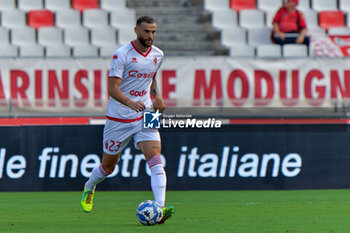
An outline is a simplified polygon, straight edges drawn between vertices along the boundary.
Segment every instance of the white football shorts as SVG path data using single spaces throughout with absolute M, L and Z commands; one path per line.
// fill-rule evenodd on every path
M 103 140 L 103 151 L 110 155 L 115 155 L 122 151 L 128 144 L 133 137 L 135 149 L 139 149 L 137 143 L 141 141 L 161 141 L 159 131 L 156 129 L 149 129 L 143 127 L 143 120 L 139 120 L 132 122 L 127 123 L 114 121 L 107 119 L 104 127 Z

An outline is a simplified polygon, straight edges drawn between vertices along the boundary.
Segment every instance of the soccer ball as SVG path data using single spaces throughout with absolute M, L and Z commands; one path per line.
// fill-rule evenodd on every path
M 154 225 L 158 223 L 162 218 L 163 217 L 163 213 L 161 207 L 158 202 L 150 200 L 146 200 L 146 201 L 141 202 L 137 208 L 136 213 L 137 218 L 141 224 L 146 225 Z

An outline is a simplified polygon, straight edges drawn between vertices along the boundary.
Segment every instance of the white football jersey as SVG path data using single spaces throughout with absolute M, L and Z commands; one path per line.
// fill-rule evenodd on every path
M 145 105 L 147 110 L 152 108 L 152 102 L 150 98 L 150 87 L 153 80 L 164 59 L 164 54 L 160 49 L 152 45 L 145 54 L 137 49 L 133 40 L 131 42 L 121 47 L 115 51 L 111 64 L 109 72 L 109 77 L 117 77 L 122 79 L 119 87 L 123 94 L 135 102 L 141 100 Z M 111 97 L 110 96 L 106 114 L 108 119 L 125 122 L 142 119 L 143 112 L 137 112 L 128 107 Z

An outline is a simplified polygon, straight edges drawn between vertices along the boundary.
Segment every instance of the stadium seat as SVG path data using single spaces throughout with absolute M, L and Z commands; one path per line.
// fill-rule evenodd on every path
M 80 11 L 81 12 L 87 9 L 95 8 L 99 8 L 98 0 L 72 0 L 72 7 L 75 9 Z
M 71 48 L 67 45 L 61 44 L 58 44 L 54 45 L 47 45 L 45 49 L 46 53 L 46 57 L 54 58 L 57 57 L 70 57 L 71 55 Z
M 204 0 L 204 9 L 208 11 L 213 11 L 218 10 L 229 9 L 230 7 L 229 0 L 219 0 L 221 1 L 213 0 Z
M 0 6 L 0 11 L 7 10 L 11 10 L 15 9 L 16 5 L 15 7 L 15 1 L 13 0 L 2 0 Z
M 34 10 L 43 9 L 43 1 L 41 0 L 17 0 L 17 4 L 19 9 L 26 11 Z
M 221 33 L 221 40 L 222 44 L 229 47 L 236 44 L 245 45 L 247 40 L 246 35 L 247 34 L 246 30 L 240 27 L 235 28 L 230 30 L 223 30 Z
M 256 49 L 256 53 L 257 57 L 264 58 L 280 58 L 282 54 L 281 50 L 281 46 L 276 44 L 271 44 L 269 45 L 258 45 Z
M 281 0 L 257 0 L 257 7 L 260 11 L 261 10 L 268 12 L 272 12 L 276 13 L 279 8 L 283 5 L 283 1 Z
M 133 30 L 133 28 L 119 28 L 118 31 L 118 42 L 121 46 L 122 45 L 126 44 L 135 39 L 135 34 Z
M 239 13 L 239 23 L 241 27 L 248 28 L 257 28 L 264 27 L 265 25 L 265 19 L 264 12 L 260 10 L 241 10 Z
M 237 27 L 237 15 L 236 11 L 228 9 L 229 10 L 218 10 L 213 12 L 212 17 L 212 23 L 214 27 L 221 29 L 227 28 L 231 29 L 235 27 Z
M 106 11 L 99 9 L 88 9 L 82 12 L 82 21 L 83 25 L 90 28 L 101 27 L 106 27 L 108 24 L 108 14 Z
M 73 46 L 72 51 L 73 58 L 74 57 L 97 57 L 98 55 L 98 48 L 92 45 L 86 44 L 88 45 L 79 45 Z
M 350 35 L 350 28 L 346 27 L 332 27 L 334 28 L 329 28 L 328 33 L 330 35 Z
M 48 45 L 63 44 L 63 33 L 62 29 L 55 27 L 42 27 L 38 29 L 37 33 L 38 39 L 38 43 L 46 46 Z
M 306 45 L 300 44 L 287 44 L 282 47 L 283 52 L 283 56 L 287 58 L 305 57 L 309 56 L 308 55 L 308 48 Z
M 47 9 L 55 12 L 56 11 L 67 10 L 71 8 L 70 4 L 70 0 L 45 0 L 45 8 Z
M 231 9 L 238 11 L 248 9 L 256 9 L 256 4 L 255 0 L 231 0 L 230 3 Z
M 87 28 L 83 27 L 70 27 L 72 28 L 68 28 L 64 29 L 64 42 L 68 45 L 72 46 L 85 44 L 89 44 L 89 31 Z
M 229 46 L 230 50 L 230 56 L 233 57 L 247 57 L 252 58 L 250 57 L 255 57 L 255 48 L 253 46 L 244 44 L 235 44 L 237 45 L 233 45 Z
M 131 27 L 133 28 L 135 24 L 136 20 L 136 15 L 135 10 L 129 9 L 122 9 L 124 10 L 119 10 L 110 12 L 110 22 L 111 26 L 118 28 L 122 28 L 127 27 L 127 28 Z
M 303 10 L 302 13 L 304 16 L 306 21 L 307 27 L 308 28 L 315 28 L 319 27 L 318 18 L 318 12 L 314 10 L 310 9 L 306 10 Z
M 18 47 L 14 45 L 8 44 L 0 44 L 0 57 L 5 58 L 16 58 L 18 55 Z
M 255 46 L 262 44 L 272 44 L 271 39 L 271 29 L 266 27 L 261 27 L 263 28 L 254 28 L 248 29 L 247 33 L 248 37 L 248 44 Z
M 344 16 L 344 15 L 341 11 L 337 10 L 338 11 L 323 11 L 319 13 L 319 26 L 327 30 L 332 27 L 345 27 Z
M 121 46 L 118 44 L 114 44 L 116 45 L 105 45 L 99 46 L 99 53 L 100 57 L 110 57 L 108 58 L 112 57 L 112 56 L 116 49 L 117 49 Z
M 36 29 L 43 27 L 54 26 L 54 13 L 49 10 L 30 10 L 28 14 L 28 25 Z
M 26 26 L 26 16 L 24 11 L 16 9 L 12 10 L 6 10 L 1 12 L 1 24 L 3 27 L 12 28 L 18 27 L 22 27 Z
M 343 11 L 344 12 L 350 12 L 350 1 L 348 0 L 339 0 L 339 9 Z
M 312 8 L 317 11 L 328 11 L 337 10 L 337 0 L 312 0 Z
M 116 45 L 117 43 L 117 32 L 115 28 L 109 27 L 106 26 L 106 27 L 95 28 L 91 29 L 91 42 L 92 44 L 97 46 L 110 45 Z
M 124 0 L 100 0 L 100 5 L 101 9 L 103 9 L 107 11 L 112 11 L 126 8 L 126 1 Z
M 10 44 L 9 35 L 9 29 L 2 27 L 0 27 L 0 44 Z
M 65 28 L 76 27 L 81 26 L 80 13 L 78 10 L 69 9 L 67 10 L 60 10 L 56 12 L 55 17 L 56 18 L 55 23 L 57 27 Z
M 44 47 L 42 45 L 38 45 L 37 44 L 33 45 L 29 45 L 21 46 L 20 45 L 19 52 L 20 57 L 44 57 Z
M 32 45 L 36 44 L 35 34 L 35 30 L 31 27 L 26 26 L 24 27 L 13 28 L 11 31 L 11 36 L 12 44 L 19 45 Z
M 299 0 L 299 2 L 297 6 L 297 9 L 302 11 L 307 10 L 311 9 L 310 8 L 310 0 Z
M 346 24 L 347 27 L 350 27 L 350 13 L 347 13 L 346 16 L 347 21 Z

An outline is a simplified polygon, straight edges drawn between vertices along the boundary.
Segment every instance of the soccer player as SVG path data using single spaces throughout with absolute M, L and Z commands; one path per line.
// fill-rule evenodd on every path
M 161 147 L 160 136 L 158 130 L 143 128 L 143 111 L 153 109 L 162 112 L 165 108 L 164 104 L 157 87 L 155 76 L 163 61 L 164 55 L 160 49 L 152 45 L 157 26 L 155 21 L 152 17 L 146 16 L 141 16 L 137 20 L 134 30 L 136 34 L 136 40 L 132 41 L 116 50 L 113 56 L 109 72 L 108 89 L 110 97 L 107 108 L 106 121 L 104 128 L 103 143 L 103 155 L 102 164 L 94 168 L 89 179 L 85 184 L 81 202 L 82 209 L 86 212 L 90 212 L 93 207 L 93 201 L 96 185 L 105 179 L 108 175 L 112 173 L 121 154 L 121 152 L 133 137 L 135 147 L 141 150 L 145 157 L 151 172 L 151 185 L 155 201 L 157 201 L 162 207 L 164 216 L 160 223 L 163 223 L 176 212 L 172 206 L 165 207 L 166 185 L 166 175 L 161 158 Z M 152 102 L 150 97 L 150 93 L 154 97 Z

